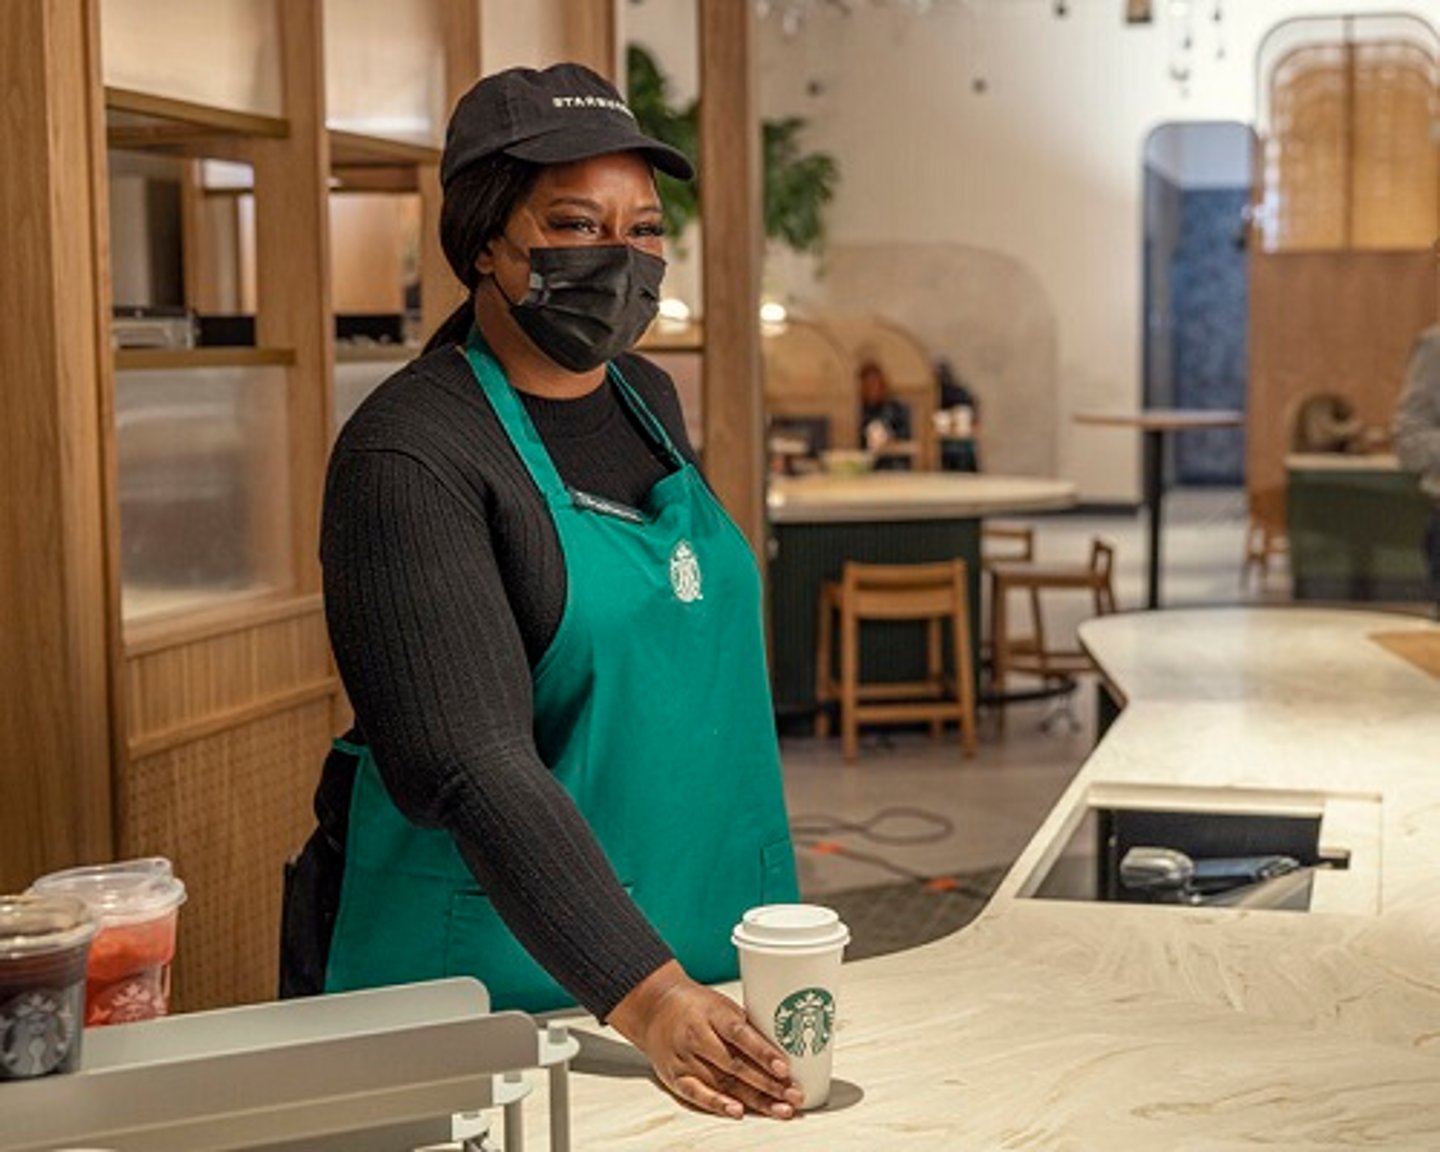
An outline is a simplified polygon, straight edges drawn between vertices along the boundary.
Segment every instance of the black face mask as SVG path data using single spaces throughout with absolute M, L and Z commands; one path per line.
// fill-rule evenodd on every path
M 530 267 L 528 295 L 516 303 L 505 298 L 518 325 L 547 357 L 574 373 L 591 371 L 633 346 L 657 314 L 660 288 L 666 266 L 664 260 L 625 244 L 597 246 L 531 247 L 528 252 Z

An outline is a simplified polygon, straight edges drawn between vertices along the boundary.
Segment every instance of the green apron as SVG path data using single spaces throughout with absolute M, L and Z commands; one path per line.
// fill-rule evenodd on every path
M 566 563 L 567 599 L 559 629 L 534 672 L 534 737 L 540 756 L 577 804 L 624 886 L 693 978 L 707 983 L 734 978 L 738 968 L 729 933 L 745 909 L 758 904 L 795 900 L 797 891 L 765 660 L 758 572 L 747 544 L 696 470 L 677 452 L 661 425 L 611 364 L 609 376 L 642 425 L 675 465 L 636 510 L 566 488 L 504 372 L 475 333 L 465 351 L 475 376 L 549 507 Z M 390 800 L 369 750 L 359 747 L 341 897 L 327 966 L 327 992 L 469 974 L 485 982 L 495 1007 L 543 1011 L 575 1002 L 520 946 L 481 891 L 447 832 L 411 825 Z

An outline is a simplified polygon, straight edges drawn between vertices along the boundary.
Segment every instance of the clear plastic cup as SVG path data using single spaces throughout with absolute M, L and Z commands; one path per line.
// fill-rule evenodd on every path
M 168 1015 L 170 1000 L 170 974 L 175 948 L 178 911 L 186 896 L 184 883 L 175 877 L 170 862 L 161 856 L 76 868 L 44 876 L 32 885 L 31 892 L 74 896 L 84 901 L 101 925 L 90 950 L 87 976 L 85 1026 L 127 1023 Z
M 0 1082 L 73 1071 L 80 1065 L 87 957 L 97 926 L 94 917 L 82 900 L 66 896 L 0 895 Z

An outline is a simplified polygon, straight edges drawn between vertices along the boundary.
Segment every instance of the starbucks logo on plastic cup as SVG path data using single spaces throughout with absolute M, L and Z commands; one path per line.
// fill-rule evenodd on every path
M 774 1020 L 776 1040 L 785 1051 L 795 1057 L 815 1056 L 821 1054 L 829 1044 L 833 1031 L 835 1010 L 833 997 L 827 990 L 820 988 L 807 988 L 795 992 L 783 999 L 775 1011 Z
M 0 1009 L 0 1062 L 11 1075 L 26 1077 L 42 1075 L 57 1068 L 69 1052 L 79 1030 L 74 1012 L 64 997 L 46 990 L 18 994 Z

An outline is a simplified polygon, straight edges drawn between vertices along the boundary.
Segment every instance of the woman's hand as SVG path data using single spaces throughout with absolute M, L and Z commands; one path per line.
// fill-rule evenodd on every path
M 702 1110 L 739 1119 L 747 1109 L 782 1119 L 790 1119 L 803 1100 L 802 1091 L 789 1080 L 789 1066 L 782 1052 L 750 1024 L 739 1004 L 690 979 L 676 961 L 670 961 L 641 982 L 612 1010 L 607 1021 L 646 1055 L 661 1083 L 678 1098 Z

